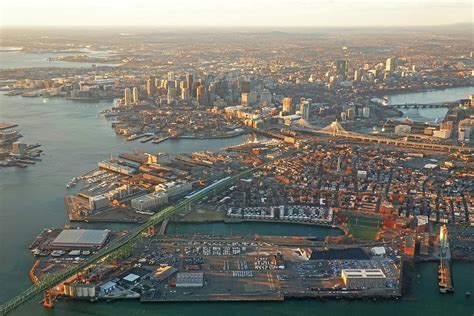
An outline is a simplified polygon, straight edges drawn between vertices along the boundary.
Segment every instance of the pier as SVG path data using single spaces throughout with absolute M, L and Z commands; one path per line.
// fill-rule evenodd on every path
M 450 258 L 451 260 L 451 254 L 446 225 L 442 225 L 440 229 L 440 264 L 438 270 L 439 284 L 438 282 L 440 292 L 445 293 L 454 292 L 454 288 L 452 280 L 451 265 Z

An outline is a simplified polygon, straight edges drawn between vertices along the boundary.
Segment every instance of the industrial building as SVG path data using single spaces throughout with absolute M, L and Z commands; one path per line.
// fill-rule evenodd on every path
M 173 181 L 173 182 L 162 183 L 156 186 L 155 187 L 155 191 L 157 191 L 165 193 L 170 197 L 185 193 L 192 190 L 192 182 L 177 183 Z
M 48 245 L 51 247 L 58 248 L 99 248 L 103 246 L 106 242 L 110 235 L 110 230 L 99 230 L 77 229 L 65 229 Z
M 153 209 L 168 203 L 168 196 L 166 193 L 160 192 L 154 192 L 143 196 L 132 199 L 131 204 L 132 208 L 141 211 Z
M 133 175 L 136 171 L 136 169 L 131 167 L 125 166 L 115 163 L 103 161 L 102 161 L 97 164 L 100 168 L 115 172 L 129 176 Z
M 381 269 L 343 269 L 341 273 L 341 277 L 343 280 L 346 288 L 351 289 L 358 289 L 381 288 L 385 288 L 387 279 L 385 275 Z
M 192 273 L 185 272 L 181 273 L 178 273 L 177 276 L 176 283 L 176 287 L 203 287 L 204 283 L 204 275 L 202 272 Z
M 104 195 L 100 194 L 102 195 L 92 196 L 87 196 L 89 204 L 89 209 L 92 210 L 90 211 L 103 209 L 109 206 L 109 201 L 106 195 Z

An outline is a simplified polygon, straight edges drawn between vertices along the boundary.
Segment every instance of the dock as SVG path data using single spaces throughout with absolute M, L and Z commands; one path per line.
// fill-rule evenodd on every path
M 149 136 L 147 137 L 146 137 L 139 141 L 142 143 L 145 143 L 150 141 L 155 137 L 153 136 Z
M 440 262 L 438 270 L 439 286 L 439 291 L 442 293 L 450 293 L 454 292 L 454 288 L 452 279 L 451 260 L 451 254 L 449 241 L 448 236 L 448 231 L 445 224 L 440 229 Z
M 4 122 L 0 122 L 0 130 L 4 130 L 13 128 L 18 127 L 18 124 L 13 124 Z
M 454 292 L 454 288 L 452 280 L 451 267 L 450 260 L 444 259 L 442 259 L 439 266 L 438 270 L 439 278 L 439 289 L 441 293 L 445 293 Z
M 167 140 L 171 137 L 168 136 L 167 137 L 163 137 L 154 139 L 152 142 L 152 143 L 157 144 L 158 144 Z

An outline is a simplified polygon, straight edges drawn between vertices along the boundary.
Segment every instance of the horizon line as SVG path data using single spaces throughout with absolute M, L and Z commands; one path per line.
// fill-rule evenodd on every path
M 457 23 L 437 24 L 417 24 L 383 25 L 337 25 L 339 26 L 331 25 L 157 25 L 102 25 L 98 24 L 82 25 L 22 25 L 18 24 L 4 25 L 0 25 L 1 29 L 10 28 L 85 28 L 89 27 L 92 28 L 100 27 L 105 28 L 123 28 L 127 27 L 132 28 L 158 28 L 162 27 L 167 28 L 195 28 L 199 29 L 206 28 L 240 28 L 244 29 L 255 28 L 301 28 L 305 29 L 318 28 L 384 28 L 417 27 L 466 26 L 474 26 L 474 22 L 461 22 Z

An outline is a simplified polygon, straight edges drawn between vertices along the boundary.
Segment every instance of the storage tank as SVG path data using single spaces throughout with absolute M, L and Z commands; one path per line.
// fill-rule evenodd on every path
M 91 297 L 95 297 L 95 286 L 89 286 L 88 289 L 88 295 L 86 296 Z
M 81 286 L 75 286 L 75 290 L 76 294 L 75 292 L 76 295 L 74 296 L 79 297 L 83 297 L 83 290 Z

